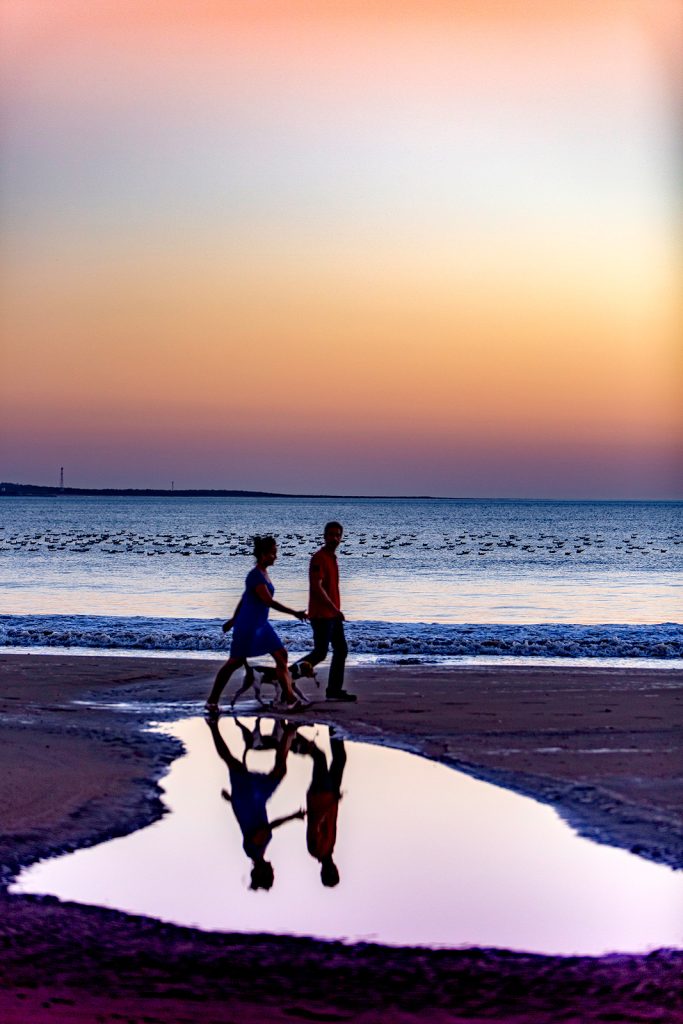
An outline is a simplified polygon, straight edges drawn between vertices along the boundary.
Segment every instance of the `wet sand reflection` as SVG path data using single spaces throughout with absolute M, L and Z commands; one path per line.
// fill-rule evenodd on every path
M 22 875 L 12 891 L 51 894 L 63 899 L 110 907 L 209 930 L 301 935 L 402 945 L 485 946 L 537 952 L 593 955 L 683 946 L 683 877 L 670 869 L 577 836 L 551 808 L 403 751 L 348 741 L 325 725 L 283 723 L 263 718 L 224 718 L 209 724 L 199 717 L 160 727 L 181 739 L 187 752 L 173 763 L 162 785 L 169 812 L 160 821 L 128 836 L 36 865 Z

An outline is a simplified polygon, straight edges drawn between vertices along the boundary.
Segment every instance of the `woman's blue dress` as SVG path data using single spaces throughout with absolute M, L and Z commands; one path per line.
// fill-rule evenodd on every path
M 258 586 L 265 584 L 272 597 L 275 588 L 271 582 L 258 567 L 254 567 L 247 576 L 245 582 L 245 589 L 234 624 L 230 656 L 236 658 L 254 657 L 275 652 L 284 646 L 277 634 L 268 621 L 269 607 L 257 595 L 255 591 Z

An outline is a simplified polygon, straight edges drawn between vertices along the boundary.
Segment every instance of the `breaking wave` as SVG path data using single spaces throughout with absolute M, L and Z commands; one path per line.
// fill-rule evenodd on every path
M 425 661 L 435 658 L 486 656 L 589 658 L 683 658 L 683 626 L 675 623 L 652 625 L 616 625 L 540 624 L 536 625 L 395 623 L 375 621 L 347 622 L 346 631 L 350 652 L 359 655 L 405 656 Z M 42 648 L 51 647 L 102 650 L 134 650 L 168 652 L 227 652 L 230 640 L 220 632 L 221 620 L 70 615 L 0 615 L 0 647 Z M 293 651 L 305 651 L 311 644 L 310 628 L 305 624 L 274 620 L 274 624 L 285 645 Z

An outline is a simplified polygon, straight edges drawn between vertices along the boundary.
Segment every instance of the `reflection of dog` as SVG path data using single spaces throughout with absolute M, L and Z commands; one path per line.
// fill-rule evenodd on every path
M 233 697 L 231 701 L 231 706 L 235 705 L 236 699 L 253 687 L 256 698 L 261 704 L 265 703 L 261 696 L 261 686 L 266 683 L 274 686 L 277 693 L 280 685 L 277 679 L 275 668 L 271 666 L 252 666 L 245 662 L 245 674 L 243 684 Z M 302 702 L 309 703 L 309 701 L 297 686 L 294 680 L 301 678 L 311 678 L 319 685 L 313 666 L 307 660 L 293 664 L 290 668 L 293 684 L 293 689 L 296 695 Z
M 242 762 L 246 768 L 247 754 L 251 751 L 263 751 L 276 749 L 284 737 L 284 726 L 282 721 L 274 720 L 272 732 L 264 735 L 261 731 L 262 724 L 266 719 L 256 718 L 254 724 L 254 728 L 250 729 L 241 722 L 239 718 L 235 718 L 235 722 L 241 731 L 245 747 Z

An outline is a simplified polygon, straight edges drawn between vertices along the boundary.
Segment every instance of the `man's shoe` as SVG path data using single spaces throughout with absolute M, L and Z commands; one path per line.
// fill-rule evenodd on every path
M 344 690 L 333 691 L 327 690 L 326 693 L 326 700 L 331 701 L 345 702 L 349 703 L 358 701 L 356 695 Z

